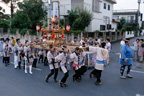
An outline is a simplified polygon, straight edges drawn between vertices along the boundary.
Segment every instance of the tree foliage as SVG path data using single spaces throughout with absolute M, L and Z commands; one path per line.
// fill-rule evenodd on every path
M 2 0 L 2 2 L 6 3 L 6 4 L 10 2 L 12 0 Z
M 133 23 L 127 24 L 124 18 L 121 18 L 120 21 L 120 23 L 118 23 L 117 29 L 123 31 L 121 32 L 130 31 L 136 31 L 137 27 L 136 23 Z
M 9 28 L 10 20 L 10 16 L 1 12 L 0 13 L 0 28 Z
M 67 17 L 69 21 L 69 25 L 72 26 L 74 22 L 78 17 L 78 13 L 76 9 L 74 10 L 68 10 L 67 13 L 68 13 Z
M 121 18 L 119 23 L 118 24 L 117 28 L 120 30 L 125 26 L 126 20 L 123 18 Z
M 77 8 L 74 10 L 70 10 L 72 11 L 68 10 L 68 16 L 67 16 L 69 20 L 69 25 L 70 25 L 72 30 L 84 30 L 86 26 L 87 27 L 89 25 L 92 20 L 93 16 L 93 14 L 89 11 L 85 9 L 81 9 Z
M 40 0 L 24 0 L 23 2 L 19 2 L 18 5 L 19 9 L 16 13 L 12 19 L 12 28 L 15 28 L 24 29 L 19 32 L 22 33 L 23 36 L 25 33 L 25 29 L 37 30 L 36 29 L 36 25 L 41 25 L 42 27 L 42 22 L 43 18 L 46 14 L 46 13 L 42 8 L 42 1 Z

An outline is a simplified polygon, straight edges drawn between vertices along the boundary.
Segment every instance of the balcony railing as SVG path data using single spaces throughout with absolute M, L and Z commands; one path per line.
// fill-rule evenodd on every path
M 136 21 L 134 20 L 126 20 L 126 23 L 136 23 Z
M 113 10 L 114 13 L 125 12 L 137 12 L 139 10 L 135 9 L 125 9 L 123 10 Z

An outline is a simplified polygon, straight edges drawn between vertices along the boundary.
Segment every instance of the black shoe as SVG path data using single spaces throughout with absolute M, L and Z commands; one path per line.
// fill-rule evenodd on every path
M 72 79 L 74 82 L 75 80 L 75 78 L 73 74 Z
M 67 87 L 68 85 L 64 83 L 63 86 Z
M 82 79 L 81 75 L 78 79 L 79 79 L 80 82 Z
M 92 73 L 90 71 L 89 76 L 91 79 L 92 77 Z
M 95 85 L 102 85 L 102 82 L 97 82 L 96 80 Z
M 55 78 L 54 80 L 55 84 L 57 81 Z
M 48 84 L 48 79 L 49 79 L 47 75 L 46 77 L 45 80 Z
M 75 82 L 80 82 L 80 79 L 76 79 Z
M 20 69 L 21 69 L 21 66 L 17 67 Z
M 64 84 L 60 81 L 62 80 L 59 80 L 59 86 L 62 87 L 63 87 Z

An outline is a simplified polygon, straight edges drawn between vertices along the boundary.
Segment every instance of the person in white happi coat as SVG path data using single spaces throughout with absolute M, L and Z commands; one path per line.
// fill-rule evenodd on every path
M 17 41 L 13 49 L 14 55 L 14 68 L 17 68 L 18 66 L 18 52 L 17 47 L 18 49 L 18 44 L 20 43 L 20 39 L 15 40 Z
M 24 56 L 25 69 L 25 73 L 27 73 L 27 69 L 29 66 L 29 73 L 32 74 L 32 66 L 33 58 L 30 46 L 29 42 L 26 42 L 26 45 L 24 47 L 24 53 L 23 58 Z
M 18 68 L 21 69 L 21 61 L 23 61 L 22 55 L 24 50 L 24 48 L 22 44 L 20 42 L 17 49 L 18 51 Z
M 93 70 L 95 75 L 97 79 L 95 83 L 97 85 L 101 85 L 102 84 L 101 80 L 101 76 L 102 70 L 104 70 L 105 59 L 106 60 L 110 59 L 109 58 L 109 54 L 107 49 L 102 48 L 98 47 L 94 47 L 90 46 L 90 48 L 89 46 L 87 50 L 91 52 L 96 53 L 96 63 L 94 67 L 96 69 Z M 91 74 L 90 72 L 90 76 L 91 78 Z
M 11 47 L 7 40 L 6 40 L 5 44 L 3 46 L 3 55 L 5 66 L 9 65 L 9 61 L 11 49 Z
M 47 57 L 49 65 L 49 67 L 51 71 L 52 72 L 48 75 L 47 75 L 45 80 L 47 83 L 49 79 L 53 74 L 54 76 L 54 82 L 57 82 L 56 78 L 57 80 L 58 70 L 59 67 L 57 62 L 55 62 L 55 58 L 58 54 L 58 53 L 53 46 L 54 45 L 50 45 L 49 47 L 50 51 L 47 53 Z
M 4 56 L 3 55 L 3 48 L 4 42 L 2 38 L 0 38 L 0 57 Z
M 78 82 L 81 80 L 81 73 L 82 73 L 80 69 L 81 67 L 82 64 L 83 66 L 85 55 L 86 55 L 84 51 L 83 53 L 82 50 L 78 47 L 76 47 L 75 50 L 75 52 L 70 55 L 70 58 L 73 62 L 72 66 L 74 71 L 75 71 L 75 73 L 72 77 L 73 81 Z
M 71 53 L 67 47 L 68 46 L 62 46 L 62 48 L 63 52 L 56 56 L 55 59 L 56 62 L 60 62 L 60 66 L 62 71 L 63 71 L 64 75 L 62 79 L 60 81 L 59 79 L 59 84 L 61 87 L 66 86 L 67 86 L 65 83 L 69 75 L 68 66 L 70 59 L 70 55 Z

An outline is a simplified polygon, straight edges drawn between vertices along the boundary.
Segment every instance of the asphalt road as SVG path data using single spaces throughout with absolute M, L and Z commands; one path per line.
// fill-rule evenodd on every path
M 6 68 L 2 62 L 2 58 L 0 56 L 0 96 L 144 96 L 144 69 L 142 68 L 136 68 L 137 64 L 138 64 L 142 66 L 144 65 L 137 62 L 133 62 L 133 67 L 131 73 L 133 77 L 133 79 L 120 79 L 120 69 L 119 58 L 119 54 L 116 54 L 112 53 L 111 55 L 110 53 L 111 59 L 110 65 L 106 67 L 104 71 L 102 73 L 102 80 L 103 84 L 100 86 L 95 85 L 94 82 L 96 81 L 95 78 L 90 79 L 89 76 L 89 72 L 93 69 L 90 69 L 84 74 L 82 78 L 83 78 L 81 82 L 77 83 L 72 81 L 72 76 L 74 73 L 72 69 L 70 70 L 70 74 L 68 79 L 67 81 L 68 87 L 61 88 L 58 84 L 53 82 L 53 78 L 54 77 L 50 78 L 49 83 L 45 83 L 45 77 L 50 71 L 48 67 L 44 67 L 43 63 L 38 64 L 38 69 L 33 69 L 33 75 L 27 74 L 24 73 L 24 70 L 20 69 L 14 69 L 13 62 L 13 55 L 11 55 L 11 64 L 8 66 Z M 119 42 L 116 42 L 112 44 L 112 51 L 115 52 L 119 52 L 120 47 Z M 63 76 L 63 72 L 59 71 L 58 78 L 59 81 Z M 132 38 L 131 42 L 135 41 L 136 38 Z M 144 37 L 140 37 L 138 38 L 143 38 L 144 40 Z

